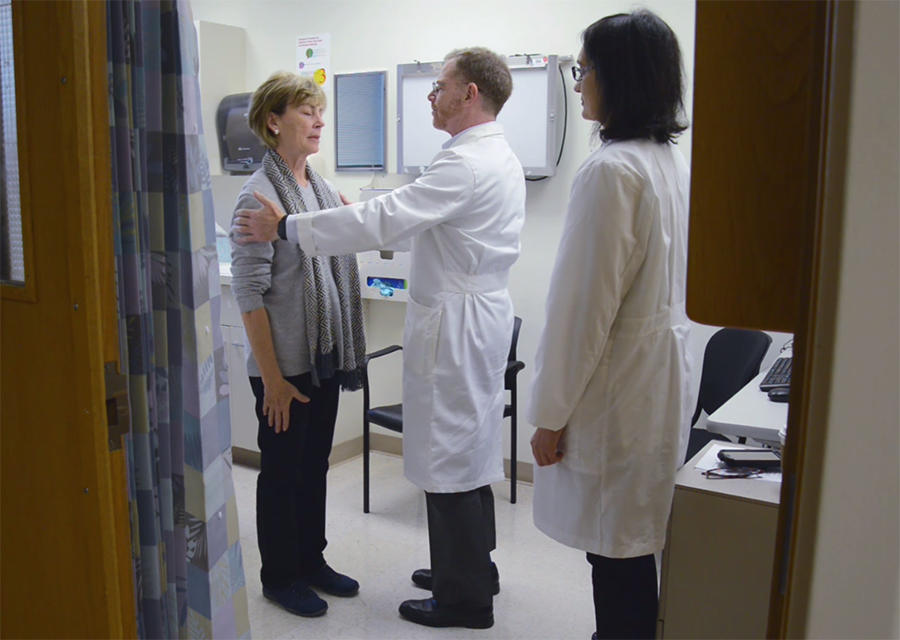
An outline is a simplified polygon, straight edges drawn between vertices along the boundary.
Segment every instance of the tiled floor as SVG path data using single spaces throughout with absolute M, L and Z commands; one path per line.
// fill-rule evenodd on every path
M 414 568 L 429 566 L 424 494 L 403 477 L 400 457 L 377 453 L 372 456 L 371 514 L 362 513 L 362 458 L 357 457 L 332 467 L 329 473 L 328 517 L 326 558 L 331 566 L 360 580 L 360 595 L 347 599 L 325 596 L 330 608 L 325 616 L 311 619 L 294 616 L 263 599 L 259 579 L 260 562 L 255 532 L 255 497 L 256 469 L 235 465 L 234 472 L 252 636 L 257 639 L 269 638 L 350 639 L 372 638 L 390 640 L 427 638 L 539 639 L 588 640 L 593 630 L 593 608 L 590 592 L 590 569 L 582 552 L 562 546 L 539 532 L 532 523 L 532 486 L 519 484 L 517 505 L 509 504 L 509 482 L 494 485 L 498 547 L 492 556 L 501 574 L 501 592 L 494 600 L 495 625 L 489 630 L 433 629 L 402 620 L 396 610 L 403 599 L 428 597 L 428 593 L 413 586 L 409 577 Z

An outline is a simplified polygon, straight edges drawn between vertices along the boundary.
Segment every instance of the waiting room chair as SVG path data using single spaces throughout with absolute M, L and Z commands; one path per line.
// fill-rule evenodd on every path
M 697 404 L 692 420 L 689 440 L 685 462 L 690 459 L 712 440 L 730 441 L 723 436 L 694 427 L 703 411 L 710 415 L 756 376 L 759 372 L 761 363 L 772 341 L 769 335 L 761 331 L 725 328 L 716 332 L 709 340 L 705 349 Z
M 398 433 L 403 432 L 402 415 L 402 404 L 398 404 L 370 407 L 370 384 L 368 374 L 368 364 L 373 360 L 401 350 L 401 345 L 392 345 L 367 355 L 363 369 L 363 456 L 364 474 L 363 491 L 364 513 L 369 513 L 370 459 L 370 424 L 374 424 Z M 523 362 L 517 360 L 516 349 L 519 332 L 522 322 L 521 318 L 515 317 L 514 324 L 505 377 L 505 388 L 509 393 L 509 403 L 504 406 L 503 417 L 511 418 L 510 473 L 510 503 L 516 503 L 517 476 L 516 459 L 517 419 L 517 388 L 516 381 L 517 375 L 525 366 Z

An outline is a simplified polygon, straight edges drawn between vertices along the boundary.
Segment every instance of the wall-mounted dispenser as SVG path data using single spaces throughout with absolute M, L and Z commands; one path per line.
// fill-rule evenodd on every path
M 397 302 L 404 302 L 408 301 L 409 279 L 409 253 L 397 251 L 368 251 L 357 254 L 359 268 L 361 296 L 364 298 Z M 360 200 L 366 200 L 391 191 L 393 189 L 375 188 L 361 188 L 360 193 Z
M 251 173 L 260 167 L 266 146 L 251 132 L 248 121 L 251 93 L 226 95 L 220 103 L 216 115 L 216 126 L 223 171 L 235 174 L 246 174 Z

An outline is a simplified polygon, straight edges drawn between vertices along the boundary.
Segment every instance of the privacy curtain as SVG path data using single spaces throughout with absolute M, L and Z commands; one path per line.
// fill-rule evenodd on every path
M 115 240 L 121 356 L 128 376 L 132 425 L 126 440 L 133 556 L 139 636 L 143 638 L 244 638 L 250 635 L 232 472 L 231 433 L 223 343 L 219 322 L 221 301 L 208 163 L 203 141 L 198 76 L 197 42 L 189 7 L 184 0 L 108 0 L 108 42 Z

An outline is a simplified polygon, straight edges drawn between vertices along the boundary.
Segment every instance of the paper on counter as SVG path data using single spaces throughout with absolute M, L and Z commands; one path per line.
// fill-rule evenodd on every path
M 715 442 L 709 448 L 702 458 L 698 462 L 694 467 L 701 471 L 705 471 L 718 468 L 725 468 L 727 465 L 718 459 L 718 452 L 724 449 L 736 448 L 733 444 L 723 442 L 721 443 Z M 756 479 L 775 482 L 781 482 L 782 477 L 781 470 L 776 471 L 765 471 L 746 479 Z

